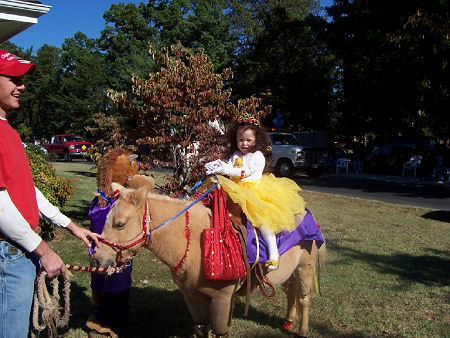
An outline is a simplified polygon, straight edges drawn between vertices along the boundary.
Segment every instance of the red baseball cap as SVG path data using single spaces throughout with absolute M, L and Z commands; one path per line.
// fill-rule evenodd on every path
M 2 75 L 14 77 L 18 77 L 35 72 L 36 68 L 36 64 L 23 60 L 19 60 L 17 57 L 5 50 L 0 49 L 0 75 Z

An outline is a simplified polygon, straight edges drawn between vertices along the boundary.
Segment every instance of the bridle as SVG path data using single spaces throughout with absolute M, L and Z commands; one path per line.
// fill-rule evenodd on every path
M 118 244 L 114 242 L 110 241 L 106 239 L 100 239 L 101 242 L 117 250 L 116 257 L 117 262 L 122 262 L 122 252 L 137 245 L 142 242 L 146 242 L 149 238 L 150 233 L 148 225 L 151 221 L 150 216 L 148 210 L 148 203 L 149 202 L 145 201 L 145 206 L 144 213 L 142 219 L 142 231 L 131 243 L 124 245 Z

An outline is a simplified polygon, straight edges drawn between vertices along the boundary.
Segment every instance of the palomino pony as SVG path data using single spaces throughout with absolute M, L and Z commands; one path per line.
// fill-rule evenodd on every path
M 191 201 L 176 199 L 150 192 L 146 186 L 135 190 L 126 188 L 113 182 L 113 191 L 120 190 L 120 196 L 109 214 L 102 234 L 108 239 L 108 243 L 101 243 L 91 257 L 91 265 L 97 267 L 115 266 L 117 258 L 128 259 L 136 255 L 142 245 L 150 250 L 165 264 L 171 268 L 173 279 L 177 284 L 181 291 L 194 323 L 194 334 L 199 337 L 207 337 L 210 328 L 214 337 L 227 337 L 231 324 L 233 305 L 233 297 L 239 285 L 239 280 L 225 281 L 210 281 L 205 278 L 202 265 L 202 231 L 210 226 L 211 211 L 200 202 L 183 211 Z M 315 267 L 317 248 L 314 241 L 303 241 L 280 256 L 280 267 L 266 275 L 274 285 L 284 284 L 288 306 L 286 320 L 293 322 L 300 319 L 299 335 L 307 337 Z M 179 212 L 178 218 L 170 219 Z M 143 236 L 146 240 L 142 241 Z

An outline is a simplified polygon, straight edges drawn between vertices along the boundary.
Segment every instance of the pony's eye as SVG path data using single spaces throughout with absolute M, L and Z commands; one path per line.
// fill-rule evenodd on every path
M 119 222 L 117 222 L 112 225 L 114 226 L 112 227 L 117 228 L 121 229 L 125 227 L 125 222 L 121 221 Z

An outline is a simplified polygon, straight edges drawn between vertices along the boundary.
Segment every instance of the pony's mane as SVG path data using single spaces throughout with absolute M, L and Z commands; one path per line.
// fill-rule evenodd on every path
M 98 189 L 104 192 L 107 196 L 112 194 L 112 190 L 111 185 L 113 176 L 124 176 L 117 183 L 124 185 L 127 178 L 128 177 L 127 172 L 130 168 L 115 168 L 116 160 L 119 156 L 124 155 L 127 157 L 133 154 L 129 150 L 119 148 L 115 148 L 107 152 L 102 158 L 99 163 L 97 174 L 97 185 Z
M 152 192 L 147 193 L 147 198 L 150 198 L 154 200 L 161 201 L 167 201 L 173 204 L 182 205 L 183 207 L 188 205 L 193 202 L 191 201 L 193 200 L 189 200 L 174 198 L 172 198 L 166 195 L 163 195 Z M 203 203 L 199 202 L 192 206 L 192 208 L 196 208 L 203 209 L 206 211 L 210 211 L 210 209 L 206 207 Z

